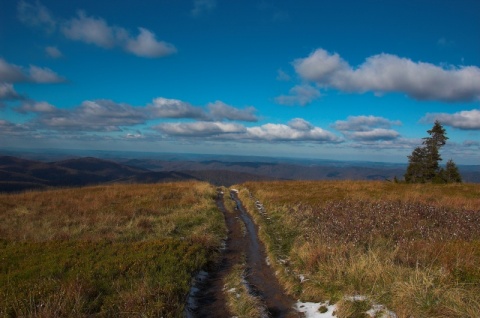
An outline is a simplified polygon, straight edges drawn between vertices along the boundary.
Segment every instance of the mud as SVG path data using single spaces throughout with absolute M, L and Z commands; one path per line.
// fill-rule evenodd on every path
M 224 204 L 224 194 L 219 191 L 217 199 L 217 206 L 224 215 L 228 231 L 228 235 L 220 264 L 216 268 L 209 270 L 209 275 L 195 286 L 198 290 L 191 302 L 195 304 L 194 308 L 187 309 L 185 316 L 189 318 L 224 317 L 232 317 L 227 308 L 224 290 L 224 279 L 234 265 L 242 261 L 242 255 L 246 255 L 247 269 L 246 281 L 250 288 L 264 303 L 268 310 L 268 317 L 283 317 L 287 318 L 294 317 L 302 317 L 304 316 L 293 309 L 295 302 L 292 298 L 286 295 L 274 274 L 272 268 L 267 266 L 265 248 L 258 238 L 258 230 L 234 191 L 229 194 L 235 202 L 237 208 L 233 211 L 228 211 Z M 241 221 L 245 224 L 246 234 L 242 233 Z
M 247 233 L 246 237 L 247 241 L 246 251 L 247 259 L 247 266 L 249 273 L 247 279 L 248 283 L 252 285 L 259 294 L 266 305 L 269 313 L 269 317 L 304 317 L 292 308 L 296 301 L 287 295 L 277 279 L 272 268 L 266 262 L 267 255 L 264 246 L 260 241 L 258 237 L 258 229 L 246 211 L 242 203 L 235 192 L 231 192 L 231 197 L 236 203 L 238 212 L 247 229 Z

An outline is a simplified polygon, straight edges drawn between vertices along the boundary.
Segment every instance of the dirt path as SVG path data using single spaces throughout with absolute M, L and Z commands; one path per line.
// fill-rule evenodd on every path
M 209 317 L 232 317 L 226 306 L 226 301 L 224 291 L 224 279 L 234 265 L 242 262 L 242 255 L 246 255 L 247 268 L 248 274 L 246 278 L 247 282 L 264 302 L 268 310 L 268 317 L 304 317 L 293 309 L 295 301 L 286 295 L 270 267 L 266 264 L 266 257 L 265 248 L 258 238 L 257 229 L 235 192 L 230 193 L 231 199 L 235 200 L 237 208 L 232 212 L 225 208 L 223 193 L 218 193 L 217 206 L 224 215 L 228 231 L 228 236 L 222 260 L 218 268 L 210 272 L 208 278 L 197 287 L 201 290 L 196 295 L 197 309 L 189 312 L 188 317 L 204 318 Z M 246 234 L 242 233 L 241 222 L 245 224 Z

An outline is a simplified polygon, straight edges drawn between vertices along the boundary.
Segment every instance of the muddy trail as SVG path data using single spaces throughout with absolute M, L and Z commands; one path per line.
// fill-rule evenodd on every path
M 267 317 L 277 317 L 281 318 L 300 317 L 305 317 L 293 309 L 295 303 L 294 299 L 285 294 L 272 269 L 267 263 L 265 249 L 263 245 L 258 238 L 258 230 L 239 199 L 233 190 L 227 200 L 235 200 L 236 207 L 233 211 L 227 210 L 224 203 L 224 194 L 220 191 L 217 198 L 217 206 L 224 215 L 228 231 L 228 236 L 220 265 L 214 270 L 209 272 L 208 277 L 200 279 L 197 285 L 198 290 L 195 296 L 195 309 L 188 310 L 187 317 L 192 318 L 221 317 L 231 317 L 226 305 L 226 298 L 224 288 L 224 280 L 234 265 L 238 264 L 246 258 L 247 274 L 245 278 L 250 290 L 261 299 L 267 309 Z

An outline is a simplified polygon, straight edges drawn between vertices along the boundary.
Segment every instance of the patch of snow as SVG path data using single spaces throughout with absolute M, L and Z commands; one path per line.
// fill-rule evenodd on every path
M 336 305 L 329 305 L 329 303 L 328 302 L 324 303 L 302 302 L 298 301 L 295 306 L 295 309 L 299 312 L 304 313 L 305 317 L 306 318 L 328 318 L 335 317 L 334 313 L 336 309 Z M 327 308 L 327 312 L 322 313 L 318 310 L 322 307 Z
M 384 306 L 382 305 L 374 304 L 372 308 L 366 312 L 366 313 L 372 317 L 391 318 L 397 318 L 397 315 L 393 312 L 389 310 Z M 382 314 L 380 317 L 379 314 Z
M 267 256 L 265 260 L 266 263 L 269 267 L 271 265 L 269 257 Z
M 300 273 L 299 278 L 301 283 L 302 283 L 309 280 L 309 279 L 306 278 L 305 275 L 301 274 Z
M 233 192 L 238 193 L 240 192 L 236 189 L 231 189 L 230 191 Z

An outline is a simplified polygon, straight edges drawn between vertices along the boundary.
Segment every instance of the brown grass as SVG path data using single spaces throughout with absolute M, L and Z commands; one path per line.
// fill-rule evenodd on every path
M 213 224 L 211 216 L 217 214 L 214 205 L 215 188 L 207 183 L 184 182 L 150 185 L 117 185 L 55 190 L 44 192 L 27 192 L 19 194 L 4 194 L 0 196 L 0 238 L 8 240 L 21 241 L 74 240 L 114 240 L 133 241 L 171 237 L 193 237 L 208 241 L 212 238 L 206 229 Z
M 380 182 L 354 182 L 348 181 L 326 182 L 266 182 L 246 183 L 240 192 L 240 196 L 255 219 L 260 225 L 260 236 L 267 246 L 270 258 L 283 283 L 289 292 L 305 300 L 323 301 L 328 300 L 341 301 L 345 295 L 366 295 L 371 302 L 384 304 L 402 317 L 474 317 L 473 313 L 480 311 L 480 245 L 480 186 L 471 184 L 451 185 L 415 185 Z M 258 199 L 265 205 L 266 215 L 257 213 L 254 202 Z M 344 306 L 346 312 L 357 305 Z M 308 279 L 300 282 L 300 273 Z
M 191 280 L 197 271 L 216 261 L 222 240 L 226 233 L 223 217 L 215 205 L 216 190 L 211 184 L 195 182 L 146 185 L 115 185 L 0 195 L 0 317 L 84 317 L 89 316 L 108 317 L 127 316 L 174 317 L 182 315 Z

